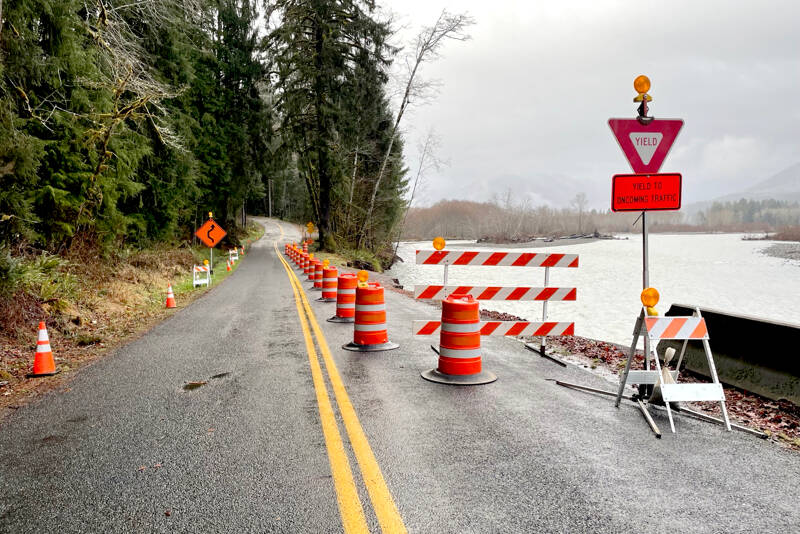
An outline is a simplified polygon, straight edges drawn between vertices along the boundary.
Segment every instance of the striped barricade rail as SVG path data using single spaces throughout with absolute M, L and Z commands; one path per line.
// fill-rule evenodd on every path
M 483 266 L 508 266 L 531 267 L 564 267 L 577 268 L 579 263 L 579 256 L 575 254 L 518 253 L 514 252 L 493 252 L 416 250 L 416 264 L 429 265 L 460 265 Z
M 478 330 L 481 336 L 553 336 L 574 335 L 574 322 L 537 322 L 515 321 L 480 321 Z M 436 334 L 442 327 L 442 321 L 434 321 L 416 320 L 412 322 L 413 335 L 421 336 Z M 451 331 L 458 327 L 448 324 L 446 330 Z
M 239 256 L 238 249 L 234 248 L 228 251 L 229 255 L 229 259 L 234 262 L 239 260 Z
M 416 265 L 442 265 L 444 270 L 443 283 L 439 285 L 414 285 L 414 295 L 417 300 L 443 300 L 451 296 L 469 296 L 479 301 L 509 301 L 542 302 L 542 319 L 540 323 L 529 323 L 511 322 L 505 325 L 501 322 L 493 329 L 499 332 L 513 332 L 491 335 L 529 335 L 541 337 L 540 354 L 545 355 L 547 335 L 574 335 L 574 323 L 570 322 L 559 323 L 547 322 L 548 301 L 577 301 L 577 289 L 573 287 L 550 287 L 550 268 L 578 268 L 579 256 L 575 254 L 516 252 L 443 250 L 416 250 Z M 531 267 L 544 268 L 544 283 L 543 287 L 517 286 L 464 286 L 448 285 L 448 270 L 450 266 L 511 267 Z M 512 333 L 521 328 L 522 334 Z M 435 247 L 441 238 L 434 240 Z M 554 325 L 551 329 L 544 325 Z
M 454 286 L 432 285 L 414 285 L 415 298 L 423 300 L 441 300 L 451 295 L 470 295 L 477 300 L 514 301 L 576 301 L 577 288 L 537 287 L 513 287 L 491 286 Z
M 210 270 L 208 266 L 202 265 L 194 265 L 193 268 L 193 287 L 195 287 L 203 285 L 210 286 Z

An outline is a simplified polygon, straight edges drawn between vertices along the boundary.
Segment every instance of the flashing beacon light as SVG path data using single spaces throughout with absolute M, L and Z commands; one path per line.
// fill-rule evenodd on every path
M 313 253 L 309 253 L 309 260 L 313 260 L 314 259 L 314 255 Z
M 367 282 L 369 278 L 369 273 L 365 270 L 360 270 L 357 274 L 358 283 L 359 287 L 367 287 Z
M 213 218 L 213 212 L 209 211 L 208 217 L 211 218 Z
M 646 310 L 648 316 L 657 316 L 658 312 L 655 308 L 659 301 L 660 296 L 658 292 L 655 288 L 649 287 L 642 291 L 640 297 L 641 303 L 645 306 Z
M 206 266 L 208 266 L 209 262 L 209 260 L 205 259 L 204 258 L 203 263 Z
M 437 251 L 441 251 L 445 247 L 446 243 L 445 239 L 443 237 L 439 236 L 433 240 L 433 246 Z
M 650 102 L 652 101 L 652 97 L 647 93 L 650 89 L 651 85 L 650 81 L 648 77 L 644 75 L 639 75 L 634 81 L 634 88 L 638 94 L 633 100 L 635 102 L 641 102 L 645 101 Z
M 327 259 L 325 259 L 322 263 L 323 268 L 328 268 L 330 264 L 330 261 Z

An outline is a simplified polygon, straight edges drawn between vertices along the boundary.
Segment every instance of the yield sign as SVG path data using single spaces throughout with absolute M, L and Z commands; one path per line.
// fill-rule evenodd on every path
M 634 173 L 641 174 L 657 173 L 683 125 L 683 119 L 654 119 L 648 124 L 642 124 L 636 119 L 609 119 L 609 124 L 624 154 L 628 160 Z
M 222 239 L 227 235 L 226 231 L 215 221 L 212 219 L 208 219 L 194 234 L 205 244 L 209 247 L 214 247 Z

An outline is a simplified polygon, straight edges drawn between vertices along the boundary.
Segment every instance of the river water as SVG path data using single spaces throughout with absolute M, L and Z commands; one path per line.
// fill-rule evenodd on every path
M 742 234 L 650 234 L 650 285 L 658 289 L 662 298 L 657 308 L 663 316 L 671 303 L 689 304 L 800 325 L 800 262 L 767 256 L 761 252 L 775 241 L 742 241 Z M 448 241 L 447 250 L 466 250 L 580 254 L 580 268 L 550 268 L 550 286 L 577 287 L 577 301 L 548 303 L 548 320 L 574 321 L 576 335 L 630 345 L 635 320 L 640 309 L 639 295 L 642 288 L 642 235 L 623 235 L 618 239 L 544 248 L 538 247 L 528 248 L 478 247 L 470 241 Z M 452 266 L 449 270 L 448 284 L 470 285 L 543 286 L 544 268 L 496 267 L 468 267 Z M 401 242 L 397 253 L 405 262 L 397 262 L 389 274 L 411 291 L 414 284 L 442 284 L 443 267 L 415 265 L 415 249 L 432 249 L 431 242 Z M 482 308 L 511 313 L 529 320 L 541 320 L 542 303 L 523 302 L 481 301 Z M 431 310 L 431 316 L 418 319 L 436 318 L 437 311 Z

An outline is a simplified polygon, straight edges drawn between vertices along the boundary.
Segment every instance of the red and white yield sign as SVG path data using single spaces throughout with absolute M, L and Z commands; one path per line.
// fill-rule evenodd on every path
M 612 211 L 623 211 L 679 210 L 681 206 L 681 187 L 682 175 L 677 173 L 667 174 L 622 174 L 614 176 L 612 182 Z
M 643 124 L 636 119 L 617 119 L 611 118 L 608 123 L 614 134 L 634 173 L 641 174 L 657 173 L 673 144 L 683 125 L 683 119 L 655 119 L 647 124 Z

